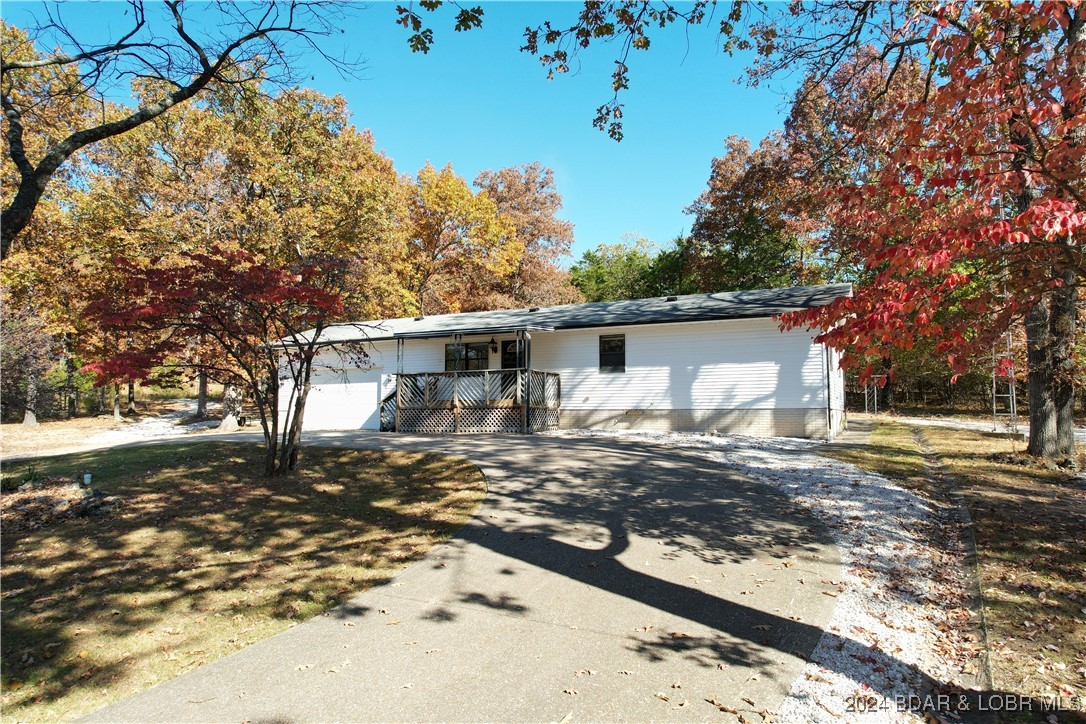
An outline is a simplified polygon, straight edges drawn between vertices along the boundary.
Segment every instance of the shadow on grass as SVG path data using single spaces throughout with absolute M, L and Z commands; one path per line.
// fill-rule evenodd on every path
M 94 488 L 123 499 L 123 506 L 111 514 L 58 521 L 29 532 L 2 534 L 4 583 L 2 628 L 3 702 L 6 715 L 52 718 L 84 711 L 208 661 L 344 601 L 350 595 L 385 580 L 452 533 L 468 518 L 485 493 L 482 477 L 472 464 L 426 453 L 306 449 L 303 471 L 277 480 L 260 478 L 260 448 L 242 444 L 189 443 L 93 452 L 33 461 L 41 476 L 94 474 Z M 8 479 L 24 475 L 20 464 L 4 470 Z

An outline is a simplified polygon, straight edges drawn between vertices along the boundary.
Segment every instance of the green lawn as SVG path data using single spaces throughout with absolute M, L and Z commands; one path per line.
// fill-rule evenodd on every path
M 28 531 L 12 502 L 28 493 L 5 493 L 3 517 L 3 596 L 2 601 L 3 717 L 9 721 L 71 719 L 278 632 L 335 605 L 355 593 L 382 582 L 455 532 L 474 513 L 486 490 L 481 473 L 470 463 L 431 454 L 306 448 L 298 475 L 271 480 L 260 478 L 260 448 L 211 442 L 90 452 L 40 460 L 33 467 L 37 477 L 94 474 L 94 487 L 124 501 L 116 512 L 54 521 Z M 4 469 L 4 490 L 28 472 L 27 464 L 11 464 Z

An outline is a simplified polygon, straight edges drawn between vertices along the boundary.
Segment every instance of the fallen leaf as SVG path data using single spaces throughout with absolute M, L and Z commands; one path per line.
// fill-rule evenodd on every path
M 717 708 L 721 711 L 726 713 L 730 713 L 735 715 L 739 715 L 739 711 L 736 709 L 720 703 L 715 697 L 711 697 L 705 700 Z
M 663 693 L 658 693 L 657 692 L 656 697 L 666 702 L 670 701 L 670 697 L 667 695 Z

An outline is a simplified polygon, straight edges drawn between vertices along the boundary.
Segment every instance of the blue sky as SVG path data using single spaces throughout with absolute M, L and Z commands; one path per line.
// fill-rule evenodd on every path
M 691 225 L 683 210 L 706 185 L 711 157 L 721 154 L 723 140 L 732 133 L 758 140 L 784 122 L 785 87 L 753 89 L 737 82 L 749 57 L 730 58 L 720 51 L 712 28 L 693 29 L 688 35 L 678 28 L 655 37 L 651 50 L 632 54 L 630 90 L 625 93 L 625 139 L 618 144 L 590 125 L 596 108 L 609 98 L 613 55 L 611 47 L 592 48 L 570 74 L 548 82 L 539 60 L 519 51 L 524 28 L 546 20 L 571 23 L 580 3 L 484 3 L 484 27 L 464 33 L 452 32 L 452 13 L 441 10 L 432 16 L 436 44 L 428 55 L 409 52 L 406 30 L 395 24 L 395 3 L 377 3 L 358 10 L 341 38 L 367 61 L 363 79 L 345 79 L 315 55 L 305 57 L 309 85 L 324 93 L 344 95 L 357 126 L 372 129 L 378 147 L 394 159 L 399 171 L 412 174 L 428 160 L 438 167 L 450 161 L 457 172 L 471 180 L 479 171 L 539 160 L 554 170 L 558 189 L 565 201 L 563 216 L 575 224 L 574 256 L 601 243 L 614 243 L 630 232 L 663 244 Z M 105 34 L 109 21 L 117 28 L 122 4 L 75 4 L 64 11 L 82 31 Z M 5 2 L 3 16 L 15 22 L 42 5 Z

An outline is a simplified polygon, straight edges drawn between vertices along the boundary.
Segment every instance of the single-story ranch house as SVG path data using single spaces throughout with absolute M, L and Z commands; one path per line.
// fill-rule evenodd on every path
M 797 329 L 782 333 L 773 315 L 819 306 L 852 293 L 849 284 L 662 297 L 635 300 L 442 315 L 334 325 L 326 329 L 319 340 L 330 344 L 318 356 L 304 418 L 306 430 L 359 429 L 440 433 L 465 432 L 528 432 L 559 428 L 612 428 L 669 431 L 708 431 L 833 438 L 844 426 L 844 380 L 836 352 L 814 341 L 815 333 Z M 369 357 L 362 366 L 349 362 L 343 343 L 362 342 Z

